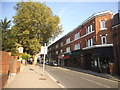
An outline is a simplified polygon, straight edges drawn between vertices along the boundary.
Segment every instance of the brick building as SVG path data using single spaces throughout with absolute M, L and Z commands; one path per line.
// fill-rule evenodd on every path
M 95 71 L 100 72 L 110 73 L 109 67 L 109 63 L 113 63 L 113 47 L 111 35 L 112 35 L 111 26 L 111 18 L 113 17 L 113 13 L 110 11 L 104 11 L 102 12 L 96 13 L 91 16 L 84 21 L 83 23 L 73 30 L 51 45 L 48 48 L 48 57 L 49 61 L 53 61 L 53 60 L 58 62 L 58 64 L 68 66 L 85 69 L 91 70 Z
M 113 47 L 115 59 L 114 71 L 113 74 L 116 75 L 120 76 L 120 55 L 119 57 L 120 53 L 120 2 L 119 3 L 119 12 L 118 10 L 119 13 L 115 14 L 112 20 L 112 26 L 113 36 L 112 34 L 113 42 Z

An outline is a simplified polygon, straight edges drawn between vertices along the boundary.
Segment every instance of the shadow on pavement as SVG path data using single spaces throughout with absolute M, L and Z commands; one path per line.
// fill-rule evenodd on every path
M 88 70 L 85 70 L 77 68 L 69 67 L 65 66 L 61 66 L 59 67 L 66 68 L 67 69 L 76 71 L 84 73 L 89 74 L 96 76 L 98 76 L 104 78 L 109 79 L 120 82 L 120 77 L 116 76 L 113 76 L 109 74 L 99 73 Z

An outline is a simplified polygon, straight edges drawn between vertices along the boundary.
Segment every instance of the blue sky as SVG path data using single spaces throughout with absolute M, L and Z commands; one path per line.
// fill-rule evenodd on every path
M 58 15 L 60 18 L 61 22 L 64 32 L 60 35 L 59 36 L 55 41 L 59 39 L 59 38 L 63 36 L 75 28 L 79 25 L 86 19 L 93 14 L 96 13 L 107 10 L 111 10 L 113 13 L 117 13 L 118 11 L 118 2 L 47 2 L 46 5 L 50 7 L 55 15 Z M 17 2 L 2 2 L 2 18 L 6 17 L 11 20 L 12 20 L 12 16 L 16 13 L 13 7 L 15 6 Z M 1 15 L 0 17 L 1 19 Z

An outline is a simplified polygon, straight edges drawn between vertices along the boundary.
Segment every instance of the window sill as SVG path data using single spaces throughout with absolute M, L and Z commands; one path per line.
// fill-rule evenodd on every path
M 107 30 L 107 28 L 102 28 L 99 30 Z
M 94 30 L 90 32 L 85 34 L 86 36 L 91 34 L 95 31 Z

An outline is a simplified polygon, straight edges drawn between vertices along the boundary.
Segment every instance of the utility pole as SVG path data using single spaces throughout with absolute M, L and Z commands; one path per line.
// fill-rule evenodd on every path
M 44 76 L 45 68 L 45 61 L 46 51 L 45 53 L 46 49 L 45 51 L 46 47 L 46 43 L 45 42 L 44 49 L 44 56 L 43 67 L 43 74 Z

